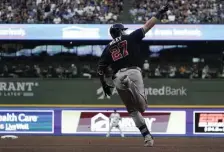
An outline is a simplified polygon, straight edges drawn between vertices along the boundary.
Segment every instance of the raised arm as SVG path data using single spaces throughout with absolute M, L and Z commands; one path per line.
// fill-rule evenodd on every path
M 144 30 L 144 33 L 146 33 L 156 24 L 159 19 L 160 21 L 164 13 L 168 11 L 168 5 L 167 5 L 165 6 L 164 6 L 159 10 L 157 14 L 145 23 L 142 29 Z
M 134 31 L 129 35 L 131 39 L 135 41 L 135 42 L 139 42 L 144 38 L 146 33 L 158 22 L 159 19 L 160 21 L 164 13 L 168 10 L 168 6 L 167 5 L 163 7 L 162 7 L 154 17 L 153 17 L 144 24 L 144 26 Z

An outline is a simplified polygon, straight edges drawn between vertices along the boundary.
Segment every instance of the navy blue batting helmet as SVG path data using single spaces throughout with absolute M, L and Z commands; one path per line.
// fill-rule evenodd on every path
M 127 30 L 129 28 L 125 28 L 123 24 L 119 23 L 112 25 L 110 29 L 110 34 L 112 37 L 114 39 L 122 35 L 123 31 Z

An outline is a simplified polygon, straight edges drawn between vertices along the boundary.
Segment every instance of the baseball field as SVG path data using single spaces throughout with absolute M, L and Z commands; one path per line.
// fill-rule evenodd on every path
M 224 138 L 175 138 L 177 137 L 171 138 L 167 138 L 157 137 L 155 141 L 155 147 L 143 147 L 143 143 L 142 138 L 136 137 L 133 138 L 129 137 L 123 138 L 113 137 L 109 138 L 103 137 L 86 137 L 64 136 L 21 136 L 17 139 L 1 139 L 0 146 L 0 152 L 222 152 L 224 148 Z

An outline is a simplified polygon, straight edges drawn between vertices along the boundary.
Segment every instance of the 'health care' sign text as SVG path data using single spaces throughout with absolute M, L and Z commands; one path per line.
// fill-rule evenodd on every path
M 54 133 L 54 112 L 49 110 L 50 111 L 42 110 L 9 110 L 1 110 L 0 113 L 0 133 L 22 133 L 26 134 L 31 133 Z

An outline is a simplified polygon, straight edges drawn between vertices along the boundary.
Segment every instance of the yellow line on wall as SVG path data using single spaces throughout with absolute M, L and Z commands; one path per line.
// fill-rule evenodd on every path
M 69 105 L 51 104 L 0 104 L 0 107 L 39 107 L 43 108 L 46 107 L 50 107 L 55 108 L 53 107 L 64 108 L 123 108 L 126 106 L 122 105 Z M 149 108 L 224 108 L 224 105 L 148 105 Z

